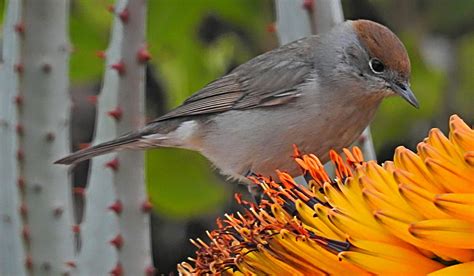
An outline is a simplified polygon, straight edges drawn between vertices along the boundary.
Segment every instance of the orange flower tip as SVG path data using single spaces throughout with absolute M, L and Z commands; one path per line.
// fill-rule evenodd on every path
M 120 107 L 116 107 L 116 108 L 107 112 L 107 116 L 108 115 L 117 121 L 118 121 L 122 118 L 123 112 L 121 108 Z
M 112 169 L 113 171 L 117 171 L 119 168 L 119 162 L 118 158 L 115 158 L 109 161 L 105 164 L 105 167 Z
M 119 62 L 111 65 L 112 70 L 113 69 L 116 70 L 119 75 L 123 75 L 125 72 L 125 64 L 121 61 Z
M 129 19 L 130 13 L 128 8 L 124 8 L 119 14 L 119 17 L 124 24 L 127 23 L 128 23 Z
M 95 55 L 99 58 L 101 59 L 105 59 L 106 57 L 106 52 L 102 50 L 98 50 L 100 51 L 96 51 Z
M 146 200 L 142 203 L 141 208 L 142 212 L 147 213 L 148 213 L 152 210 L 153 206 L 151 202 L 148 200 Z
M 137 55 L 137 60 L 141 63 L 145 63 L 151 59 L 151 55 L 146 46 L 143 47 L 138 50 Z
M 293 158 L 299 158 L 301 157 L 301 153 L 299 149 L 296 144 L 292 144 L 293 150 Z
M 116 200 L 115 202 L 108 207 L 108 209 L 116 213 L 117 214 L 121 214 L 123 206 L 120 200 Z
M 112 276 L 122 276 L 123 274 L 123 269 L 121 264 L 119 263 L 115 264 L 117 265 L 108 273 Z
M 72 268 L 76 268 L 77 267 L 76 262 L 72 261 L 66 261 L 65 263 L 68 267 Z
M 75 223 L 72 227 L 72 232 L 76 234 L 80 233 L 80 225 L 76 224 Z
M 111 241 L 110 239 L 110 244 L 114 246 L 118 249 L 121 249 L 123 245 L 124 241 L 122 236 L 120 234 L 116 235 Z
M 304 0 L 302 6 L 304 9 L 310 12 L 312 12 L 314 8 L 314 0 Z

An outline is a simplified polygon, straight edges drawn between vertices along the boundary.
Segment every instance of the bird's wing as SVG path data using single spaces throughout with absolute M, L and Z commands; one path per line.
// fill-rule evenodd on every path
M 314 44 L 317 37 L 313 36 L 298 40 L 261 55 L 241 65 L 227 75 L 212 82 L 186 100 L 183 104 L 155 121 L 162 121 L 179 117 L 199 115 L 221 112 L 231 110 L 253 108 L 286 104 L 299 95 L 297 87 L 308 79 L 314 67 L 312 56 Z

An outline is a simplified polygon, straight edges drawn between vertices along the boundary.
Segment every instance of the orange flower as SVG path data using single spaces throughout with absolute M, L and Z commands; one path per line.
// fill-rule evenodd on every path
M 364 162 L 360 149 L 344 150 L 345 159 L 333 151 L 330 155 L 336 169 L 336 178 L 332 181 L 315 155 L 302 155 L 295 149 L 295 160 L 300 167 L 308 185 L 297 184 L 289 174 L 278 172 L 280 184 L 263 177 L 253 177 L 254 182 L 264 190 L 264 198 L 259 206 L 240 200 L 246 207 L 245 214 L 237 213 L 217 220 L 218 228 L 208 233 L 210 241 L 206 243 L 199 239 L 192 242 L 197 246 L 196 257 L 178 265 L 178 271 L 184 275 L 198 274 L 230 274 L 241 275 L 268 274 L 283 275 L 364 274 L 428 274 L 439 275 L 465 273 L 474 273 L 474 131 L 455 115 L 450 118 L 450 134 L 447 138 L 437 129 L 431 130 L 428 138 L 419 144 L 415 153 L 403 147 L 397 147 L 393 161 L 379 165 L 372 161 Z

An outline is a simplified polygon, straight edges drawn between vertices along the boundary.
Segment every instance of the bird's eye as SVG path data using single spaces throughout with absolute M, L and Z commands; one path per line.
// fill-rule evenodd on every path
M 383 73 L 383 72 L 385 69 L 385 67 L 383 63 L 379 60 L 375 58 L 372 58 L 369 62 L 369 66 L 372 71 L 377 74 Z

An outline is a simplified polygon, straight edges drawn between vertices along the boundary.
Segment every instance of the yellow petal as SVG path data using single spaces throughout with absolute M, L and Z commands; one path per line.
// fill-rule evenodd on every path
M 426 257 L 415 251 L 392 245 L 380 242 L 379 242 L 350 238 L 347 240 L 351 243 L 350 251 L 357 252 L 380 258 L 381 262 L 391 261 L 397 263 L 396 267 L 383 267 L 378 268 L 378 271 L 371 270 L 369 271 L 380 273 L 389 273 L 398 271 L 412 272 L 416 269 L 416 273 L 424 274 L 443 268 L 443 265 Z
M 432 200 L 433 200 L 434 204 L 440 208 L 445 212 L 456 218 L 469 221 L 474 222 L 474 194 L 468 194 L 452 193 L 450 194 L 439 194 L 434 196 Z
M 449 276 L 470 275 L 474 275 L 474 262 L 466 262 L 468 263 L 463 263 L 447 267 L 431 273 L 427 275 L 429 276 Z
M 456 193 L 474 193 L 474 187 L 473 183 L 474 175 L 474 170 L 471 169 L 465 166 L 456 166 L 452 164 L 435 159 L 427 158 L 425 162 L 427 168 L 435 178 L 438 183 L 443 186 L 450 191 Z
M 378 211 L 374 215 L 386 229 L 390 231 L 394 235 L 399 238 L 413 245 L 423 249 L 431 251 L 440 257 L 446 260 L 457 260 L 463 262 L 474 260 L 474 253 L 472 250 L 452 248 L 443 246 L 433 243 L 429 242 L 428 240 L 419 238 L 415 236 L 409 231 L 410 226 L 411 225 L 399 220 L 394 216 L 385 212 Z
M 400 184 L 399 187 L 402 197 L 404 197 L 410 205 L 426 218 L 428 219 L 447 218 L 452 218 L 450 216 L 438 208 L 433 201 L 435 194 L 427 191 L 415 185 L 409 184 Z
M 469 249 L 474 249 L 474 224 L 466 221 L 455 219 L 434 219 L 432 220 L 427 220 L 421 221 L 411 224 L 409 230 L 411 234 L 421 239 L 429 242 L 435 244 L 447 247 Z
M 425 165 L 422 159 L 416 154 L 402 146 L 400 146 L 395 149 L 394 162 L 396 167 L 402 170 L 407 171 L 411 173 L 416 176 L 418 180 L 417 183 L 425 183 L 422 185 L 432 185 L 437 186 L 437 189 L 444 191 L 446 189 L 441 185 L 439 185 L 432 175 L 428 170 Z M 427 188 L 427 190 L 432 191 L 431 189 Z
M 456 115 L 452 115 L 450 119 L 450 140 L 454 143 L 463 151 L 470 151 L 474 150 L 474 132 L 460 117 Z

